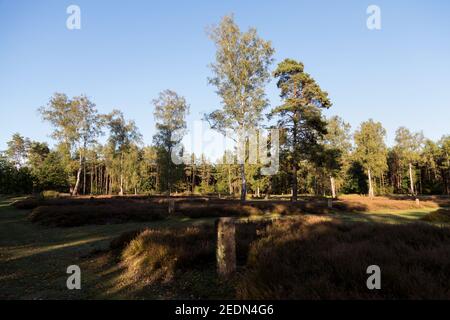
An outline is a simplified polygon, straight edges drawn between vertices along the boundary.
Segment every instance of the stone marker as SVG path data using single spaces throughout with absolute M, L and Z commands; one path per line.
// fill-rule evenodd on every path
M 417 206 L 420 207 L 420 201 L 417 197 L 415 200 Z
M 236 231 L 234 218 L 220 218 L 217 222 L 217 250 L 216 254 L 217 262 L 217 271 L 219 275 L 223 277 L 227 277 L 233 273 L 236 269 L 236 250 L 235 235 Z

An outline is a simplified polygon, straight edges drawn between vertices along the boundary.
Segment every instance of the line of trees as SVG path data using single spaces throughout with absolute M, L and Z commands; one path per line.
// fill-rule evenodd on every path
M 329 195 L 335 198 L 339 193 L 380 194 L 450 194 L 450 135 L 438 141 L 427 140 L 421 133 L 413 133 L 403 126 L 396 131 L 395 146 L 388 148 L 385 143 L 386 132 L 381 123 L 370 120 L 363 123 L 352 134 L 350 125 L 337 116 L 326 120 L 321 110 L 333 107 L 329 97 L 299 61 L 285 59 L 270 73 L 274 51 L 270 42 L 260 38 L 254 28 L 242 33 L 232 16 L 226 16 L 217 27 L 210 28 L 209 35 L 216 46 L 216 59 L 211 65 L 212 75 L 209 81 L 221 99 L 221 106 L 203 117 L 213 129 L 223 133 L 228 130 L 245 132 L 264 127 L 266 119 L 274 119 L 280 131 L 280 171 L 272 176 L 261 176 L 261 164 L 249 164 L 249 154 L 244 154 L 244 162 L 232 164 L 213 164 L 203 155 L 190 155 L 188 164 L 177 164 L 172 161 L 173 155 L 182 153 L 178 146 L 186 130 L 186 117 L 190 108 L 185 98 L 170 90 L 163 91 L 153 102 L 157 130 L 151 146 L 143 146 L 141 135 L 135 123 L 125 118 L 121 111 L 115 110 L 108 114 L 99 114 L 94 103 L 84 95 L 71 98 L 58 92 L 39 111 L 43 119 L 53 126 L 52 137 L 58 142 L 53 150 L 45 143 L 30 140 L 17 133 L 9 140 L 7 150 L 0 155 L 0 193 L 28 193 L 46 190 L 55 190 L 78 195 L 158 193 L 220 194 L 240 197 L 244 201 L 250 192 L 254 197 L 266 197 L 270 194 L 289 194 L 294 202 L 299 194 Z M 272 75 L 276 79 L 282 103 L 268 111 L 269 104 L 264 90 Z M 239 150 L 225 150 L 224 159 L 238 159 Z M 102 145 L 100 137 L 107 135 L 106 142 Z M 250 143 L 248 135 L 245 144 Z

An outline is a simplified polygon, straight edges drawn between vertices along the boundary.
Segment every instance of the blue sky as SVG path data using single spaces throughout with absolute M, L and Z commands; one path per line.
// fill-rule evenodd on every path
M 372 118 L 382 122 L 388 132 L 388 144 L 392 143 L 396 128 L 403 125 L 415 131 L 422 130 L 427 137 L 437 139 L 450 132 L 450 1 L 379 1 L 349 0 L 345 1 L 223 0 L 108 1 L 104 0 L 86 1 L 0 0 L 0 150 L 5 149 L 7 141 L 15 131 L 36 140 L 50 141 L 51 128 L 40 120 L 35 109 L 46 104 L 54 92 L 63 92 L 71 96 L 85 93 L 96 103 L 100 112 L 108 112 L 114 108 L 120 108 L 129 119 L 135 120 L 141 131 L 147 144 L 151 143 L 154 132 L 154 122 L 151 101 L 163 89 L 172 89 L 185 96 L 191 106 L 190 122 L 217 108 L 220 102 L 212 87 L 206 83 L 210 72 L 208 66 L 214 59 L 215 50 L 205 31 L 206 27 L 219 22 L 223 15 L 233 13 L 242 30 L 252 26 L 256 27 L 261 37 L 271 40 L 276 51 L 276 63 L 287 57 L 303 61 L 307 70 L 329 94 L 334 105 L 326 114 L 341 116 L 355 128 L 363 121 Z M 381 7 L 382 28 L 379 32 L 366 29 L 366 9 L 371 3 Z M 81 7 L 81 30 L 67 30 L 66 25 L 66 9 L 71 3 Z M 273 107 L 280 101 L 273 81 L 266 89 Z

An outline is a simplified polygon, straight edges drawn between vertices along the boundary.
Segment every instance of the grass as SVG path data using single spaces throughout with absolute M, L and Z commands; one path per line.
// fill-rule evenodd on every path
M 186 268 L 175 276 L 176 281 L 158 281 L 153 285 L 139 287 L 132 279 L 124 277 L 127 271 L 127 266 L 118 254 L 144 229 L 161 230 L 163 235 L 166 230 L 170 230 L 191 227 L 213 226 L 215 219 L 196 215 L 195 219 L 187 216 L 177 214 L 161 221 L 129 222 L 117 224 L 95 225 L 62 228 L 56 227 L 49 227 L 31 223 L 28 218 L 31 209 L 18 210 L 10 205 L 16 200 L 23 200 L 24 198 L 5 198 L 0 198 L 0 299 L 162 299 L 233 298 L 235 293 L 230 291 L 229 283 L 222 283 L 216 276 L 214 264 L 206 264 L 201 268 Z M 433 207 L 391 211 L 385 210 L 369 212 L 348 212 L 340 210 L 332 210 L 328 216 L 344 221 L 384 222 L 398 224 L 417 221 L 428 214 L 437 210 Z M 236 233 L 244 236 L 239 239 L 240 246 L 237 251 L 240 265 L 245 264 L 250 243 L 258 232 L 252 223 L 269 217 L 284 216 L 289 208 L 290 204 L 268 204 L 263 201 L 256 201 L 264 214 L 242 219 L 252 221 L 247 226 L 248 230 Z M 66 289 L 66 267 L 77 263 L 82 269 L 82 291 L 70 291 Z M 121 205 L 131 202 L 136 203 L 150 200 L 142 198 L 136 197 L 132 199 L 101 199 L 102 203 Z M 66 204 L 92 203 L 92 199 L 84 198 L 79 200 L 58 199 L 50 200 L 51 206 L 61 205 L 62 200 Z M 151 202 L 157 205 L 164 205 L 168 199 L 155 197 Z M 198 198 L 189 205 L 196 206 L 200 203 L 205 203 L 206 199 Z M 111 245 L 112 240 L 125 233 L 123 237 Z M 177 199 L 177 205 L 184 199 Z M 287 216 L 285 219 L 296 219 Z

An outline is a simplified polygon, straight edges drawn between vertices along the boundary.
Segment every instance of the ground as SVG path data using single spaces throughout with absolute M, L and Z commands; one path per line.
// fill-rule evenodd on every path
M 107 249 L 111 240 L 124 232 L 146 227 L 158 228 L 207 223 L 214 223 L 214 219 L 178 219 L 172 218 L 168 220 L 146 223 L 134 223 L 107 225 L 89 226 L 62 229 L 58 228 L 48 228 L 33 224 L 27 220 L 28 210 L 17 210 L 9 205 L 15 199 L 3 198 L 0 203 L 0 299 L 59 299 L 126 298 L 122 292 L 125 288 L 119 288 L 118 279 L 118 267 L 105 262 L 106 269 L 98 268 L 99 260 L 93 252 Z M 83 290 L 68 291 L 66 287 L 67 276 L 66 272 L 67 266 L 76 264 L 81 266 Z M 154 296 L 148 298 L 158 298 Z
M 166 220 L 153 222 L 88 226 L 69 228 L 50 228 L 33 224 L 27 220 L 28 210 L 18 210 L 10 206 L 15 198 L 0 198 L 0 299 L 130 299 L 139 298 L 154 299 L 177 298 L 191 298 L 171 292 L 171 288 L 142 292 L 126 286 L 120 279 L 121 268 L 119 264 L 114 262 L 108 254 L 103 253 L 108 249 L 110 241 L 124 232 L 139 229 L 144 227 L 159 228 L 168 228 L 172 227 L 214 223 L 215 218 L 196 219 L 172 217 Z M 371 221 L 391 223 L 400 223 L 418 220 L 437 208 L 426 208 L 424 209 L 394 210 L 385 210 L 361 213 L 335 213 L 330 215 L 346 220 L 359 221 Z M 66 272 L 67 266 L 76 264 L 80 266 L 82 271 L 82 290 L 69 291 L 66 287 L 67 276 Z M 193 275 L 201 278 L 205 275 Z

